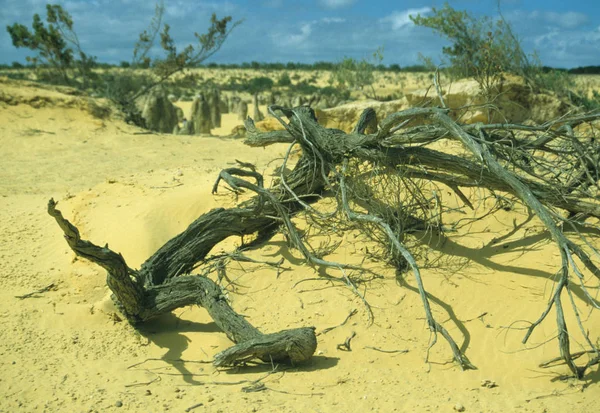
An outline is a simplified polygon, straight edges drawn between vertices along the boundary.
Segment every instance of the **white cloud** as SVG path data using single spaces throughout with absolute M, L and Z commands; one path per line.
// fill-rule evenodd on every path
M 221 62 L 266 61 L 334 61 L 347 56 L 358 58 L 368 56 L 381 45 L 385 46 L 385 63 L 415 64 L 419 52 L 437 59 L 448 42 L 440 38 L 430 29 L 412 26 L 409 15 L 431 15 L 431 8 L 396 9 L 393 13 L 377 9 L 378 17 L 342 15 L 343 9 L 333 12 L 329 10 L 358 4 L 357 0 L 318 0 L 314 3 L 320 8 L 304 20 L 291 10 L 282 13 L 273 7 L 289 7 L 293 2 L 285 0 L 261 0 L 253 3 L 236 0 L 166 0 L 165 22 L 170 23 L 172 33 L 179 47 L 196 42 L 192 32 L 203 33 L 208 26 L 210 14 L 215 11 L 218 16 L 231 15 L 237 20 L 244 17 L 246 22 L 236 29 L 211 61 Z M 520 39 L 527 54 L 536 48 L 544 64 L 557 67 L 571 67 L 597 64 L 600 53 L 600 29 L 593 13 L 517 10 L 506 10 L 505 14 Z M 154 13 L 154 3 L 142 0 L 55 0 L 72 13 L 78 35 L 86 51 L 104 61 L 116 62 L 130 59 L 138 34 L 147 27 Z M 17 22 L 30 26 L 33 13 L 45 14 L 45 0 L 0 0 L 5 6 L 0 13 L 0 27 Z M 32 51 L 14 48 L 6 30 L 0 30 L 0 63 L 9 63 L 14 60 L 24 61 L 25 56 L 32 55 Z M 264 8 L 254 8 L 254 3 Z M 550 3 L 545 10 L 552 10 Z
M 419 14 L 426 14 L 431 11 L 431 7 L 424 7 L 422 8 L 413 9 L 409 9 L 402 11 L 396 11 L 389 15 L 379 20 L 381 24 L 382 23 L 386 24 L 390 23 L 393 30 L 399 30 L 405 27 L 413 25 L 412 21 L 410 20 L 410 16 L 415 16 Z
M 306 43 L 308 39 L 312 32 L 312 29 L 314 22 L 309 23 L 305 23 L 300 26 L 300 33 L 288 34 L 280 35 L 282 34 L 276 34 L 272 36 L 273 41 L 280 46 L 288 47 L 293 46 L 298 46 Z
M 311 46 L 308 41 L 313 33 L 322 31 L 327 26 L 331 24 L 338 24 L 346 22 L 346 19 L 335 17 L 328 17 L 303 23 L 299 27 L 299 32 L 291 33 L 283 33 L 280 31 L 276 32 L 271 35 L 273 42 L 279 46 L 286 47 L 294 46 L 295 47 L 302 46 L 303 48 L 307 48 Z
M 533 43 L 536 49 L 540 51 L 540 56 L 545 63 L 551 66 L 566 67 L 571 67 L 597 64 L 597 57 L 600 53 L 600 26 L 595 30 L 590 31 L 578 30 L 571 30 L 567 31 L 554 28 L 546 33 L 538 35 L 533 38 Z
M 548 24 L 560 26 L 562 28 L 571 29 L 576 28 L 589 22 L 590 20 L 586 14 L 577 12 L 568 12 L 564 13 L 534 11 L 529 14 L 529 18 L 533 20 L 541 20 Z
M 330 9 L 333 9 L 346 7 L 352 5 L 357 0 L 319 0 L 319 4 L 323 7 Z

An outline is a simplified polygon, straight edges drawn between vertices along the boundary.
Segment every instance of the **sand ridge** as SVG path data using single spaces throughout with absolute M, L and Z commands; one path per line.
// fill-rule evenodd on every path
M 211 187 L 220 169 L 233 165 L 236 159 L 254 163 L 268 177 L 287 147 L 249 148 L 238 141 L 221 138 L 149 134 L 115 119 L 99 120 L 80 108 L 48 104 L 38 109 L 24 103 L 0 106 L 0 135 L 2 167 L 0 171 L 0 266 L 3 288 L 0 293 L 0 390 L 0 411 L 148 412 L 181 411 L 203 402 L 195 411 L 238 412 L 452 411 L 458 403 L 468 412 L 530 411 L 535 412 L 592 411 L 600 407 L 600 388 L 596 371 L 585 382 L 555 379 L 568 371 L 563 367 L 542 371 L 537 364 L 559 355 L 554 339 L 555 327 L 552 318 L 538 328 L 527 348 L 520 344 L 524 331 L 505 328 L 525 326 L 518 320 L 535 320 L 546 306 L 559 256 L 540 223 L 520 208 L 481 220 L 455 234 L 448 242 L 433 249 L 429 264 L 422 261 L 424 281 L 432 297 L 434 314 L 443 321 L 458 343 L 468 345 L 466 354 L 479 370 L 462 372 L 451 361 L 451 353 L 442 339 L 430 352 L 428 364 L 424 362 L 430 337 L 412 278 L 406 274 L 407 287 L 398 286 L 393 272 L 380 263 L 368 262 L 384 276 L 366 285 L 366 295 L 374 310 L 375 322 L 369 327 L 363 305 L 348 288 L 315 279 L 319 274 L 303 265 L 298 253 L 288 248 L 283 236 L 278 236 L 251 256 L 274 261 L 286 256 L 285 270 L 277 277 L 276 269 L 247 264 L 230 266 L 229 273 L 237 288 L 229 294 L 233 307 L 264 332 L 313 325 L 318 332 L 341 323 L 354 308 L 358 311 L 345 325 L 320 336 L 315 359 L 307 365 L 271 373 L 271 365 L 218 371 L 209 362 L 213 355 L 232 344 L 200 307 L 183 308 L 145 325 L 139 332 L 120 320 L 109 300 L 103 269 L 75 257 L 66 244 L 59 229 L 44 209 L 49 198 L 54 196 L 65 216 L 80 228 L 83 237 L 121 252 L 130 265 L 137 268 L 147 257 L 199 215 L 213 208 L 235 206 L 236 198 L 227 190 L 211 196 Z M 364 241 L 350 233 L 330 259 L 347 262 L 360 262 Z M 596 311 L 585 321 L 595 340 L 598 336 L 600 319 Z M 241 389 L 259 379 L 271 390 L 247 393 Z M 15 297 L 52 284 L 56 287 L 35 297 L 22 300 Z M 493 237 L 513 231 L 513 221 L 524 226 L 498 244 L 489 244 Z M 351 333 L 356 333 L 350 352 L 336 349 Z M 223 129 L 230 130 L 238 123 L 233 115 L 225 115 Z M 582 340 L 571 318 L 573 341 Z M 240 242 L 232 238 L 217 248 L 228 248 Z M 409 351 L 385 353 L 374 349 Z

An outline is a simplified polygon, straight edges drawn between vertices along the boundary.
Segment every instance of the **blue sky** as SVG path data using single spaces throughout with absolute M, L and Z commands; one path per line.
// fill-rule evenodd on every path
M 323 61 L 336 61 L 346 56 L 357 58 L 369 57 L 380 45 L 384 47 L 384 64 L 410 65 L 418 63 L 419 52 L 439 62 L 441 48 L 447 43 L 429 29 L 414 26 L 407 16 L 419 13 L 427 15 L 433 7 L 441 7 L 444 1 L 396 0 L 257 0 L 253 1 L 237 0 L 213 1 L 191 0 L 165 0 L 166 14 L 164 20 L 171 25 L 171 32 L 180 47 L 194 41 L 193 32 L 201 33 L 206 30 L 210 16 L 215 11 L 218 16 L 231 15 L 236 20 L 245 20 L 233 32 L 221 50 L 210 61 L 222 63 L 293 61 L 308 62 Z M 501 5 L 503 15 L 512 25 L 527 52 L 536 51 L 543 64 L 556 67 L 573 67 L 589 65 L 600 65 L 600 0 L 579 1 L 547 0 L 502 0 Z M 57 1 L 71 13 L 84 50 L 104 62 L 117 63 L 123 60 L 130 61 L 137 36 L 148 24 L 154 13 L 154 2 L 146 0 L 71 0 Z M 45 0 L 0 0 L 0 63 L 23 62 L 31 52 L 13 47 L 4 26 L 17 22 L 30 27 L 33 13 L 38 13 L 45 17 Z M 475 16 L 497 16 L 497 2 L 490 0 L 448 1 L 455 9 L 468 11 Z

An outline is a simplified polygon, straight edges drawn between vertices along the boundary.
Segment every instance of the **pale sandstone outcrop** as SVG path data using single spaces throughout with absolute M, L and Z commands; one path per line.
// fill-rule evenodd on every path
M 542 123 L 548 120 L 557 118 L 567 113 L 572 108 L 553 94 L 549 92 L 543 93 L 534 93 L 522 78 L 507 74 L 499 89 L 497 96 L 490 101 L 482 94 L 482 89 L 474 79 L 465 79 L 450 83 L 442 84 L 442 93 L 446 106 L 452 110 L 451 116 L 460 120 L 460 122 L 470 124 L 480 122 L 487 123 L 504 122 L 521 123 L 528 119 L 536 123 Z M 406 93 L 405 97 L 411 107 L 418 106 L 439 106 L 440 104 L 434 87 Z M 468 107 L 484 105 L 488 103 L 488 108 L 476 107 Z
M 203 94 L 199 94 L 194 100 L 192 104 L 190 120 L 189 119 L 191 132 L 193 134 L 205 134 L 210 132 L 212 126 L 210 108 L 208 103 Z
M 283 125 L 275 118 L 271 116 L 269 116 L 260 121 L 255 123 L 256 128 L 260 131 L 265 132 L 280 130 L 284 129 Z
M 248 115 L 248 104 L 244 101 L 239 101 L 239 102 L 236 106 L 235 111 L 238 117 L 238 120 L 245 121 Z
M 227 96 L 222 96 L 219 102 L 219 107 L 221 114 L 225 114 L 229 113 L 229 100 Z
M 320 124 L 328 128 L 340 129 L 346 132 L 351 132 L 355 126 L 360 116 L 365 109 L 370 108 L 374 109 L 377 115 L 379 122 L 390 114 L 410 108 L 406 99 L 385 102 L 381 102 L 372 100 L 360 101 L 349 103 L 328 109 L 320 110 L 315 110 L 317 118 Z M 371 128 L 366 131 L 370 133 L 374 132 Z
M 156 88 L 145 97 L 137 102 L 138 107 L 141 111 L 141 116 L 144 120 L 145 125 L 147 129 L 164 133 L 172 133 L 178 122 L 176 109 L 169 99 L 165 91 L 160 88 Z
M 259 103 L 258 94 L 254 94 L 253 99 L 254 112 L 253 113 L 253 120 L 256 122 L 260 121 L 264 119 L 264 114 L 260 111 L 259 107 Z
M 207 92 L 206 96 L 206 100 L 209 107 L 211 126 L 213 128 L 217 128 L 221 127 L 221 119 L 220 100 L 221 102 L 220 95 L 218 89 L 212 89 L 211 91 Z

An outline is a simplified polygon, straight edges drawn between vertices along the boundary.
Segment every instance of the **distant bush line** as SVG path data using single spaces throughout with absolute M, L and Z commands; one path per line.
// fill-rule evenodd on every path
M 299 70 L 312 71 L 321 70 L 330 71 L 335 70 L 337 63 L 333 62 L 325 62 L 321 61 L 313 63 L 287 62 L 289 63 L 276 63 L 254 62 L 234 63 L 210 63 L 197 66 L 197 68 L 243 69 L 266 70 Z M 383 72 L 429 72 L 432 70 L 425 65 L 415 65 L 401 66 L 397 64 L 384 65 L 372 65 L 372 70 Z M 553 68 L 545 65 L 542 69 L 546 72 L 557 71 L 565 72 L 571 74 L 600 74 L 600 65 L 585 66 L 568 69 L 562 68 Z M 124 61 L 119 64 L 115 64 L 96 62 L 93 67 L 100 69 L 121 68 L 130 67 L 130 63 Z M 0 69 L 33 69 L 33 65 L 14 62 L 11 64 L 0 64 Z
M 330 71 L 335 70 L 338 63 L 332 62 L 324 62 L 306 63 L 294 62 L 282 63 L 246 62 L 241 64 L 231 63 L 211 63 L 195 66 L 199 68 L 241 69 L 270 70 L 303 70 L 308 71 L 323 70 Z M 399 64 L 382 65 L 372 65 L 373 70 L 384 72 L 426 72 L 431 71 L 424 65 L 410 65 L 401 67 Z M 124 61 L 118 64 L 95 62 L 94 68 L 102 69 L 119 68 L 127 68 L 131 67 L 129 62 Z M 14 62 L 11 64 L 0 64 L 0 69 L 33 69 L 33 65 Z

